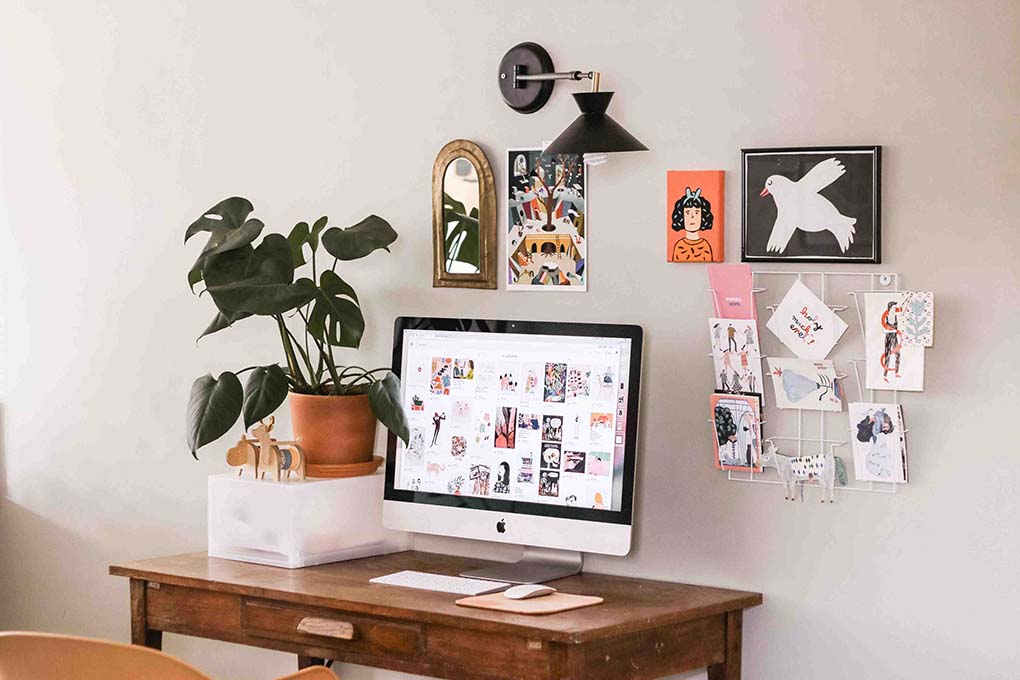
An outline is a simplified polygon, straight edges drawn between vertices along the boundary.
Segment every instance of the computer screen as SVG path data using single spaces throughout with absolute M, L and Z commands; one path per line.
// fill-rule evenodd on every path
M 395 353 L 402 384 L 402 399 L 410 424 L 410 443 L 391 439 L 386 498 L 542 515 L 629 523 L 631 504 L 636 405 L 640 347 L 640 328 L 629 326 L 535 322 L 398 319 Z

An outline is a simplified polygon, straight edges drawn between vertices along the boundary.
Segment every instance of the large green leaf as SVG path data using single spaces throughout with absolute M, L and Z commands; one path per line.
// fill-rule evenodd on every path
M 329 269 L 320 274 L 320 288 L 316 294 L 316 300 L 308 321 L 307 327 L 312 336 L 321 342 L 327 342 L 335 346 L 358 348 L 365 329 L 365 321 L 361 310 L 357 302 L 357 295 L 351 286 Z
M 248 199 L 241 197 L 232 197 L 221 201 L 206 211 L 187 228 L 185 236 L 185 242 L 200 231 L 212 231 L 218 228 L 233 230 L 241 226 L 253 209 L 253 205 Z
M 249 245 L 258 237 L 265 225 L 262 221 L 256 218 L 252 218 L 247 220 L 237 228 L 229 229 L 216 228 L 212 230 L 210 237 L 202 251 L 204 255 L 229 251 Z
M 378 249 L 385 249 L 396 240 L 397 234 L 387 221 L 375 215 L 371 215 L 359 223 L 346 229 L 333 227 L 325 231 L 321 236 L 322 243 L 327 252 L 340 260 L 353 260 L 361 258 Z
M 228 431 L 236 421 L 241 412 L 243 396 L 242 386 L 236 375 L 230 372 L 222 372 L 217 380 L 210 374 L 198 378 L 193 384 L 189 398 L 187 418 L 187 439 L 192 455 L 197 459 L 197 450 L 202 446 L 217 439 Z
M 228 316 L 233 313 L 244 312 L 261 315 L 279 314 L 296 308 L 309 302 L 315 297 L 316 288 L 313 282 L 306 278 L 293 281 L 294 270 L 290 246 L 286 238 L 278 234 L 268 234 L 258 247 L 253 249 L 249 246 L 214 255 L 207 259 L 203 271 L 207 289 L 219 310 Z
M 279 365 L 274 364 L 269 366 L 259 367 L 253 370 L 245 385 L 244 392 L 243 418 L 246 430 L 257 422 L 273 413 L 286 399 L 288 392 L 288 385 L 286 376 L 283 370 Z
M 218 227 L 213 229 L 205 246 L 193 265 L 188 275 L 189 286 L 193 289 L 195 284 L 202 280 L 203 276 L 202 272 L 207 259 L 213 255 L 249 246 L 258 236 L 264 227 L 264 223 L 260 220 L 253 218 L 244 222 L 240 227 L 233 229 Z
M 364 329 L 364 319 L 357 319 L 361 314 L 360 309 L 350 301 L 327 295 L 320 290 L 316 296 L 316 300 L 308 319 L 307 328 L 309 332 L 317 341 L 337 346 L 343 346 L 357 348 L 360 344 L 360 339 Z
M 317 251 L 319 243 L 320 234 L 325 227 L 328 221 L 328 216 L 323 216 L 314 222 L 311 231 L 309 241 L 313 254 Z
M 320 286 L 326 293 L 336 296 L 345 296 L 351 298 L 355 303 L 359 302 L 357 293 L 352 286 L 331 270 L 325 270 L 320 276 Z
M 317 290 L 311 279 L 302 278 L 290 284 L 263 283 L 249 280 L 217 287 L 213 293 L 217 306 L 230 312 L 246 312 L 257 315 L 268 316 L 284 313 L 305 305 L 315 299 Z
M 394 434 L 407 444 L 409 440 L 409 427 L 406 414 L 400 403 L 400 386 L 399 379 L 392 373 L 388 373 L 384 378 L 372 384 L 369 390 L 369 400 L 376 418 Z
M 201 338 L 227 328 L 237 321 L 250 317 L 252 314 L 248 312 L 239 312 L 227 314 L 217 311 L 216 317 L 213 320 L 196 340 L 200 340 Z
M 291 231 L 287 238 L 291 251 L 293 265 L 295 269 L 306 263 L 303 250 L 303 246 L 309 241 L 310 235 L 310 229 L 307 222 L 299 222 Z

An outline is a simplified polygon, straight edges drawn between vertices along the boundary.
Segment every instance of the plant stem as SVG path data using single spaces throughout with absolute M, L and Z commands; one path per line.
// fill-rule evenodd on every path
M 361 373 L 353 378 L 350 383 L 352 386 L 362 380 L 366 380 L 370 383 L 376 382 L 376 379 L 371 375 L 381 371 L 388 371 L 391 369 L 384 367 L 371 370 L 371 371 L 363 369 Z
M 287 327 L 287 332 L 303 359 L 310 373 L 310 383 L 317 382 L 316 377 L 314 374 L 309 355 L 307 349 L 303 349 L 297 339 Z
M 293 347 L 288 336 L 288 331 L 284 322 L 282 315 L 278 314 L 273 316 L 277 323 L 289 369 L 292 376 L 299 386 L 306 384 L 295 356 Z
M 336 364 L 331 344 L 327 334 L 327 338 L 325 344 L 328 355 L 327 366 L 333 380 L 333 390 L 334 394 L 339 394 L 341 387 L 336 369 Z
M 362 367 L 358 366 L 346 366 L 340 374 L 340 379 L 345 378 L 349 371 L 361 371 L 363 372 L 367 370 Z
M 317 388 L 320 386 L 322 381 L 321 379 L 323 370 L 324 356 L 321 343 L 311 335 L 308 329 L 309 322 L 308 317 L 303 310 L 299 309 L 296 311 L 301 317 L 304 324 L 306 348 L 306 352 L 310 358 L 310 350 L 307 349 L 307 341 L 310 336 L 318 349 L 318 364 L 317 368 L 313 370 L 309 362 L 309 370 L 313 371 L 312 380 Z
M 304 313 L 301 314 L 304 323 L 305 345 L 306 353 L 310 353 L 308 345 L 310 334 L 308 327 L 308 320 L 307 315 L 311 313 L 312 302 L 311 301 L 306 305 Z M 312 248 L 311 262 L 313 275 L 312 279 L 314 284 L 318 287 L 319 283 L 317 273 L 317 248 Z M 319 384 L 322 371 L 322 354 L 320 351 L 319 356 L 318 368 L 315 373 L 315 382 Z

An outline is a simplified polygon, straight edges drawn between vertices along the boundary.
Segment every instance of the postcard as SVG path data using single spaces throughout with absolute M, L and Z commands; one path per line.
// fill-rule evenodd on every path
M 837 412 L 842 410 L 842 387 L 838 379 L 833 362 L 829 360 L 814 361 L 792 358 L 768 357 L 769 373 L 773 384 L 777 409 L 799 409 Z
M 901 406 L 897 404 L 852 402 L 848 405 L 854 461 L 855 478 L 860 481 L 892 482 L 903 483 L 907 482 L 907 469 L 904 424 Z
M 713 439 L 716 468 L 726 470 L 761 471 L 761 459 L 762 449 L 760 411 L 760 399 L 754 395 L 712 394 L 710 398 L 711 413 L 715 432 Z
M 800 359 L 820 360 L 826 357 L 846 330 L 848 325 L 841 319 L 805 285 L 801 281 L 796 280 L 765 326 Z
M 713 317 L 708 319 L 714 368 L 715 388 L 720 391 L 737 393 L 742 392 L 760 392 L 763 380 L 759 340 L 756 321 L 752 319 L 732 319 Z
M 864 311 L 866 366 L 866 385 L 867 389 L 921 391 L 924 386 L 924 370 L 925 348 L 922 344 L 904 344 L 906 313 L 903 292 L 869 293 L 864 295 Z

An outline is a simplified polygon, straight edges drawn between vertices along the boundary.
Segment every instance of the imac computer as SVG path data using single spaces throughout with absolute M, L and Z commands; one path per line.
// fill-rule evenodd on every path
M 402 400 L 410 425 L 410 441 L 406 444 L 390 434 L 386 463 L 384 525 L 406 531 L 505 542 L 526 546 L 521 562 L 470 572 L 463 575 L 515 583 L 536 583 L 580 572 L 583 552 L 625 556 L 631 545 L 642 329 L 633 325 L 400 317 L 395 322 L 393 369 L 401 379 Z

